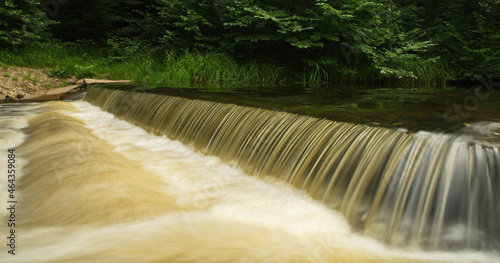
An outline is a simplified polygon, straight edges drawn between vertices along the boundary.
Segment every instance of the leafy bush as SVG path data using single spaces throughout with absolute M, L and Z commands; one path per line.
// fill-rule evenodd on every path
M 9 46 L 16 50 L 19 46 L 27 44 L 34 40 L 38 40 L 46 36 L 47 30 L 49 25 L 54 24 L 46 16 L 42 9 L 38 5 L 40 1 L 34 0 L 18 0 L 14 1 L 10 0 L 0 1 L 0 45 L 5 46 Z

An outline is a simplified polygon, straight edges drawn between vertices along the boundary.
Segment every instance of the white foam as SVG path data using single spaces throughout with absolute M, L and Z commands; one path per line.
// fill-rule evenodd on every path
M 80 111 L 68 114 L 83 120 L 96 136 L 115 146 L 116 151 L 161 177 L 168 185 L 165 190 L 177 197 L 177 202 L 190 209 L 173 211 L 151 220 L 113 225 L 30 229 L 22 233 L 19 254 L 14 257 L 6 257 L 5 251 L 0 251 L 0 261 L 7 259 L 17 262 L 289 262 L 350 262 L 353 257 L 375 262 L 398 259 L 406 261 L 457 262 L 493 262 L 500 259 L 499 255 L 477 252 L 431 252 L 391 248 L 377 241 L 353 232 L 341 214 L 322 205 L 302 192 L 268 178 L 258 178 L 244 173 L 239 169 L 223 163 L 216 157 L 203 155 L 176 141 L 150 134 L 126 122 L 117 120 L 114 116 L 84 102 L 72 102 Z

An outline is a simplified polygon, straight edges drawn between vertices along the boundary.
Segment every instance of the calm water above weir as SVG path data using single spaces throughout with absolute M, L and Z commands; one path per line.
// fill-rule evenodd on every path
M 177 96 L 250 106 L 301 114 L 338 121 L 392 128 L 399 128 L 410 131 L 438 131 L 455 132 L 471 123 L 478 122 L 500 122 L 500 90 L 495 90 L 486 82 L 475 87 L 466 88 L 450 87 L 433 90 L 403 89 L 386 88 L 365 86 L 308 88 L 304 87 L 269 87 L 255 88 L 249 87 L 229 88 L 212 88 L 208 87 L 190 88 L 180 88 L 155 86 L 119 85 L 109 85 L 105 87 Z

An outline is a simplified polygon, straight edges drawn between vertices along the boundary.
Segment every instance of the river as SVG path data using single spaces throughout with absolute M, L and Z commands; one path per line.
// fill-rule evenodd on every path
M 226 97 L 204 92 L 177 97 L 117 91 L 97 88 L 82 101 L 15 104 L 0 104 L 0 169 L 8 175 L 0 185 L 1 201 L 9 209 L 2 209 L 0 231 L 6 243 L 0 253 L 1 262 L 426 262 L 500 262 L 498 247 L 499 154 L 497 140 L 498 126 L 493 119 L 484 119 L 478 124 L 464 120 L 456 133 L 440 133 L 425 130 L 426 124 L 407 126 L 411 121 L 385 122 L 378 118 L 350 123 L 292 114 L 289 106 L 255 109 L 248 105 L 238 106 L 193 100 L 192 96 L 205 99 L 209 96 L 236 101 L 232 92 Z M 470 93 L 458 101 L 472 101 Z M 485 97 L 483 105 L 496 105 Z M 256 93 L 249 92 L 242 98 L 255 97 Z M 284 101 L 281 94 L 274 101 Z M 447 125 L 433 125 L 436 130 Z M 413 178 L 409 183 L 400 178 Z

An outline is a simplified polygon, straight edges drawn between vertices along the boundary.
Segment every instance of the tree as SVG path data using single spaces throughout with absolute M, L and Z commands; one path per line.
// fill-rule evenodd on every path
M 429 56 L 435 56 L 448 65 L 455 79 L 476 79 L 487 76 L 500 76 L 500 33 L 498 29 L 500 25 L 500 1 L 494 0 L 471 1 L 467 0 L 427 0 L 423 1 L 401 1 L 401 5 L 406 11 L 406 20 L 401 23 L 404 29 L 408 31 L 418 28 L 425 33 L 420 38 L 432 41 L 435 45 L 426 52 Z
M 446 61 L 455 72 L 456 79 L 476 79 L 487 76 L 500 76 L 500 33 L 497 28 L 500 28 L 500 1 L 495 0 L 483 1 L 473 1 L 461 0 L 459 1 L 441 0 L 441 10 L 439 18 L 433 21 L 432 26 L 433 40 L 437 45 L 434 51 Z
M 387 76 L 393 77 L 414 76 L 412 69 L 424 60 L 419 56 L 433 43 L 417 39 L 421 34 L 418 29 L 405 32 L 399 23 L 402 13 L 392 1 L 379 0 L 369 1 L 354 0 L 336 1 L 321 0 L 311 1 L 302 1 L 298 0 L 293 2 L 260 0 L 261 1 L 235 1 L 226 7 L 229 11 L 224 24 L 227 36 L 226 42 L 236 53 L 253 54 L 262 54 L 298 68 L 306 65 L 314 68 L 333 78 L 357 74 L 371 75 L 372 77 Z
M 25 44 L 35 40 L 38 40 L 47 35 L 47 27 L 51 24 L 42 8 L 41 8 L 39 0 L 18 0 L 14 1 L 10 0 L 5 0 L 0 2 L 0 45 L 7 45 L 17 46 Z
M 59 12 L 52 17 L 52 19 L 58 22 L 56 25 L 52 26 L 52 32 L 56 38 L 66 41 L 87 40 L 91 40 L 104 42 L 109 37 L 110 25 L 109 21 L 110 17 L 110 1 L 106 0 L 88 0 L 84 1 L 72 0 L 68 0 L 65 4 L 59 6 Z

